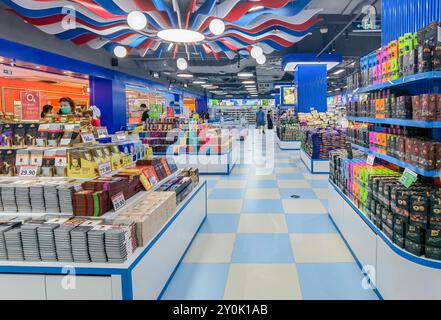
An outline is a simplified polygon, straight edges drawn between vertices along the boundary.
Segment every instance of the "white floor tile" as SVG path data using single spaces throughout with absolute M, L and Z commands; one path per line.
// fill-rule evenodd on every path
M 184 262 L 189 263 L 230 263 L 236 235 L 234 234 L 198 234 L 191 246 L 184 259 Z
M 226 189 L 229 188 L 245 188 L 247 184 L 247 180 L 221 180 L 217 182 L 215 187 L 218 188 Z
M 310 180 L 329 180 L 329 175 L 327 174 L 318 174 L 304 173 L 305 179 Z
M 229 300 L 298 300 L 302 299 L 301 291 L 295 264 L 285 264 L 281 265 L 275 264 L 231 264 L 225 291 L 224 299 Z
M 239 222 L 238 233 L 288 233 L 287 223 L 284 214 L 242 214 Z
M 309 188 L 311 187 L 309 183 L 305 180 L 278 180 L 278 184 L 279 188 Z
M 297 173 L 299 170 L 297 168 L 291 167 L 293 168 L 276 168 L 275 171 L 277 174 L 281 174 L 288 173 L 286 174 L 293 173 Z
M 296 263 L 345 263 L 354 262 L 354 259 L 344 242 L 338 234 L 291 234 L 290 236 L 292 248 Z
M 240 213 L 242 208 L 243 200 L 217 200 L 209 199 L 208 202 L 208 213 L 221 214 L 238 214 Z
M 327 188 L 314 188 L 313 190 L 315 194 L 316 194 L 319 199 L 323 199 L 325 200 L 329 199 L 329 189 Z
M 285 213 L 290 214 L 324 214 L 328 213 L 327 209 L 323 205 L 320 200 L 310 199 L 283 199 L 282 202 Z
M 245 198 L 248 199 L 280 199 L 280 194 L 278 189 L 276 188 L 248 188 L 246 191 Z

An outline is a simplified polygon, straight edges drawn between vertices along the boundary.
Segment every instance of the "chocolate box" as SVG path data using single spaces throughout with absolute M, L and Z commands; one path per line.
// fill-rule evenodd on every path
M 416 243 L 407 239 L 405 241 L 405 250 L 417 256 L 422 256 L 424 253 L 424 245 L 422 244 Z

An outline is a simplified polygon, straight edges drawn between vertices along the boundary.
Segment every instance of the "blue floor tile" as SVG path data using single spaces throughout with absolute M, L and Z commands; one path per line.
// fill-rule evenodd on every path
M 326 188 L 330 185 L 329 184 L 328 180 L 307 180 L 310 184 L 312 188 Z
M 304 180 L 305 178 L 303 174 L 301 173 L 290 173 L 286 174 L 286 173 L 284 174 L 277 174 L 277 180 Z
M 209 199 L 242 199 L 245 195 L 245 189 L 240 189 L 232 188 L 228 189 L 214 188 L 209 197 Z
M 281 198 L 284 199 L 291 199 L 291 196 L 294 195 L 300 196 L 300 199 L 317 199 L 317 196 L 313 190 L 309 188 L 291 188 L 287 189 L 283 188 L 285 189 L 279 189 L 279 193 L 281 194 Z
M 206 180 L 207 184 L 207 187 L 210 188 L 214 188 L 218 181 L 216 180 Z
M 362 284 L 363 276 L 358 266 L 354 263 L 333 263 L 331 264 L 297 264 L 297 269 L 302 292 L 303 298 L 309 300 L 376 300 L 378 299 L 373 290 L 367 290 L 363 289 Z
M 225 175 L 220 178 L 223 180 L 247 180 L 248 176 L 249 175 L 243 174 L 239 174 L 235 175 Z
M 236 214 L 215 214 L 213 215 L 208 215 L 204 223 L 201 228 L 200 233 L 236 233 L 237 231 L 240 218 L 240 215 Z
M 289 233 L 336 233 L 337 231 L 334 225 L 327 214 L 304 214 L 306 215 L 298 214 L 293 215 L 286 215 L 286 219 L 288 226 Z
M 248 180 L 247 188 L 277 188 L 278 186 L 277 180 Z
M 295 166 L 291 163 L 277 163 L 276 161 L 275 166 L 277 168 L 293 168 L 294 170 Z
M 288 234 L 238 234 L 235 243 L 233 251 L 232 260 L 233 263 L 291 263 L 295 261 L 292 253 L 290 241 Z
M 281 200 L 244 200 L 242 209 L 242 213 L 284 213 L 283 208 Z
M 168 287 L 161 298 L 164 300 L 218 300 L 223 299 L 224 292 L 228 274 L 229 264 L 192 264 L 182 263 L 178 268 Z
M 326 209 L 329 209 L 329 201 L 327 200 L 321 200 L 321 201 L 323 205 Z

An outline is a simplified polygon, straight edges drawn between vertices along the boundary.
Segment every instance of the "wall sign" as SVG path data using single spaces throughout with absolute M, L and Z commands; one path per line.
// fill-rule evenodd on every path
M 21 92 L 22 115 L 22 120 L 25 121 L 36 121 L 40 120 L 40 93 L 36 91 L 30 91 L 26 90 Z

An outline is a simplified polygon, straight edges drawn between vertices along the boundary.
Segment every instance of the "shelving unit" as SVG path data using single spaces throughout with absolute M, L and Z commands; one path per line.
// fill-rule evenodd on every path
M 441 71 L 435 71 L 429 72 L 421 73 L 403 77 L 398 79 L 383 83 L 369 86 L 361 88 L 357 90 L 354 90 L 354 93 L 359 93 L 357 94 L 387 89 L 394 87 L 399 88 L 418 82 L 430 82 L 434 80 L 441 80 Z
M 423 128 L 434 129 L 441 128 L 441 121 L 423 121 L 407 119 L 399 119 L 385 118 L 385 119 L 365 117 L 356 117 L 348 116 L 347 119 L 351 121 L 358 122 L 368 123 L 381 124 L 392 125 L 405 126 Z

